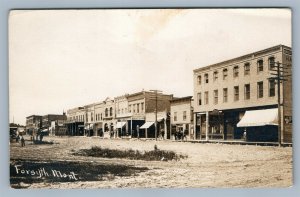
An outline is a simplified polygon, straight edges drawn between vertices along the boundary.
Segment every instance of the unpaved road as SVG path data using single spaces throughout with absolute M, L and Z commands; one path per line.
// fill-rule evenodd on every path
M 134 176 L 117 176 L 99 181 L 84 181 L 84 180 L 68 182 L 41 182 L 29 184 L 23 183 L 27 188 L 117 188 L 121 187 L 130 188 L 182 188 L 191 187 L 195 188 L 202 187 L 245 187 L 287 187 L 292 186 L 292 147 L 278 147 L 243 145 L 207 144 L 180 142 L 144 140 L 106 139 L 83 137 L 44 137 L 44 141 L 54 141 L 53 145 L 33 145 L 28 140 L 26 146 L 22 147 L 16 143 L 11 143 L 11 160 L 17 160 L 22 159 L 27 161 L 36 160 L 51 162 L 62 161 L 91 162 L 89 163 L 110 165 L 119 164 L 130 166 L 143 167 L 150 169 L 139 173 Z M 187 158 L 179 161 L 150 161 L 98 158 L 93 157 L 75 156 L 72 154 L 80 149 L 87 149 L 93 146 L 99 146 L 107 148 L 116 149 L 153 150 L 155 144 L 162 150 L 171 150 L 188 156 Z

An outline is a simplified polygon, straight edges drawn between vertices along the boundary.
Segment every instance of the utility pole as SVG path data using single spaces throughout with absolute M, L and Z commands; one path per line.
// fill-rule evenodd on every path
M 274 77 L 270 77 L 269 80 L 274 80 L 275 83 L 276 81 L 277 87 L 277 96 L 278 114 L 278 145 L 281 146 L 281 126 L 282 128 L 281 121 L 281 106 L 283 105 L 281 102 L 281 83 L 284 83 L 282 82 L 287 81 L 286 77 L 290 77 L 292 75 L 288 74 L 287 76 L 288 71 L 284 70 L 286 68 L 284 68 L 282 63 L 276 62 L 276 65 L 273 66 L 273 69 L 271 64 L 271 71 L 275 72 L 270 74 Z M 273 63 L 275 64 L 275 62 Z
M 162 91 L 158 90 L 149 90 L 154 93 L 155 93 L 155 139 L 157 142 L 157 117 L 158 105 L 157 107 L 158 101 L 157 103 L 158 99 L 158 93 L 162 93 Z

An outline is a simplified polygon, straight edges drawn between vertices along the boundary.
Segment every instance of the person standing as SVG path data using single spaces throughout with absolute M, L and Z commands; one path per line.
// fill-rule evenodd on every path
M 20 138 L 21 144 L 21 146 L 24 147 L 25 145 L 25 140 L 22 134 L 21 136 L 21 140 Z

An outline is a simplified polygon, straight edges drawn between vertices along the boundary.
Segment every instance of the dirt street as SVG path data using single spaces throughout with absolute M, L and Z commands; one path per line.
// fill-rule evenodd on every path
M 122 176 L 116 175 L 111 178 L 107 178 L 96 181 L 85 180 L 61 181 L 51 182 L 43 181 L 27 184 L 26 180 L 19 183 L 18 184 L 28 188 L 121 188 L 162 188 L 211 187 L 287 187 L 292 186 L 292 147 L 286 147 L 259 146 L 247 145 L 204 144 L 196 143 L 146 140 L 128 139 L 102 139 L 94 137 L 44 137 L 45 141 L 55 143 L 49 144 L 36 145 L 27 140 L 25 148 L 17 143 L 11 143 L 11 169 L 16 170 L 12 163 L 19 160 L 23 160 L 29 162 L 35 160 L 46 163 L 64 162 L 89 163 L 103 165 L 121 165 L 139 167 L 149 169 L 136 172 L 131 176 Z M 116 149 L 153 150 L 155 144 L 160 150 L 171 150 L 189 157 L 177 161 L 151 161 L 120 159 L 112 158 L 114 159 L 79 156 L 74 156 L 73 153 L 81 149 L 87 149 L 93 146 L 100 146 L 104 148 Z M 84 176 L 75 171 L 76 176 Z M 29 141 L 29 136 L 24 137 Z

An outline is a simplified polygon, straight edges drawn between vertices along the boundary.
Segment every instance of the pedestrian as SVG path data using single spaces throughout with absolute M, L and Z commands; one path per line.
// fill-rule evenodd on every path
M 162 127 L 160 134 L 161 132 L 161 139 L 164 140 L 164 137 L 165 133 L 163 128 Z
M 21 134 L 21 140 L 20 138 L 21 142 L 21 146 L 24 147 L 25 145 L 25 140 L 23 136 Z

